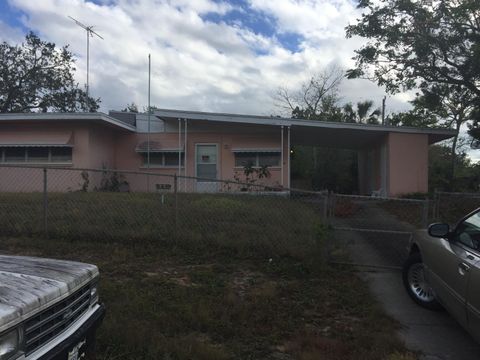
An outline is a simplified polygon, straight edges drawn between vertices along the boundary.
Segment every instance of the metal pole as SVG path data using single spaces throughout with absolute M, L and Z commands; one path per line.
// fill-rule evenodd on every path
M 178 233 L 178 193 L 177 189 L 178 185 L 178 179 L 176 174 L 174 174 L 174 196 L 175 210 L 174 208 L 175 214 L 175 237 L 177 241 Z
M 291 173 L 290 169 L 291 155 L 291 149 L 290 151 L 291 144 L 290 131 L 290 127 L 288 127 L 287 130 L 288 140 L 287 145 L 288 143 L 287 147 L 288 155 L 287 153 L 288 159 L 287 167 L 288 177 L 288 181 L 287 186 L 290 190 L 291 186 Z
M 284 182 L 284 165 L 283 167 L 284 161 L 284 126 L 281 126 L 281 184 L 283 188 Z
M 47 169 L 43 167 L 43 217 L 44 233 L 45 237 L 48 237 L 48 219 L 47 215 L 48 211 L 48 196 L 47 189 L 48 191 L 47 180 Z
M 148 129 L 147 134 L 147 167 L 149 170 L 150 166 L 150 137 L 151 125 L 150 121 L 151 105 L 150 101 L 151 95 L 151 54 L 149 54 L 148 57 L 148 102 L 147 125 Z
M 89 40 L 90 34 L 88 30 L 86 31 L 87 37 L 87 82 L 86 91 L 87 99 L 88 101 L 89 91 Z
M 178 168 L 178 175 L 181 175 L 181 131 L 182 127 L 181 123 L 181 119 L 179 117 L 178 122 L 178 128 L 179 126 L 178 133 L 178 163 L 179 161 Z
M 385 105 L 386 101 L 386 96 L 384 96 L 382 100 L 382 125 L 385 125 L 385 111 L 386 103 Z
M 184 184 L 184 191 L 187 192 L 187 177 L 186 179 L 187 173 L 187 150 L 188 146 L 187 137 L 187 119 L 184 119 L 184 177 L 185 175 Z

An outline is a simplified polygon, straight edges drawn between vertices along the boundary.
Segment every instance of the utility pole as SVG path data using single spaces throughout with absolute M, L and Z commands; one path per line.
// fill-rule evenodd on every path
M 384 96 L 382 100 L 382 125 L 386 125 L 385 122 L 385 114 L 386 100 L 386 96 Z
M 86 30 L 87 40 L 87 75 L 86 90 L 87 100 L 89 96 L 89 38 L 94 36 L 95 35 L 101 39 L 104 40 L 102 39 L 104 38 L 94 31 L 93 30 L 93 26 L 87 26 L 70 16 L 67 16 L 71 19 L 79 26 L 85 30 Z

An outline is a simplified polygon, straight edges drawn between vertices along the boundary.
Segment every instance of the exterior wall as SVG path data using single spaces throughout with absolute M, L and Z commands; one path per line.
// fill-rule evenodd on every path
M 358 171 L 359 191 L 361 195 L 371 195 L 374 193 L 384 196 L 388 195 L 388 190 L 386 166 L 388 165 L 388 159 L 386 158 L 387 138 L 378 143 L 372 144 L 370 148 L 358 150 Z
M 180 169 L 176 166 L 170 167 L 153 167 L 147 168 L 143 164 L 142 155 L 134 151 L 139 142 L 147 141 L 147 134 L 142 133 L 128 134 L 119 134 L 116 139 L 115 165 L 118 170 L 146 171 L 160 176 L 152 176 L 148 183 L 145 176 L 129 175 L 127 180 L 132 191 L 151 191 L 155 188 L 155 184 L 172 184 L 172 179 L 166 176 L 162 178 L 160 175 L 178 175 L 196 177 L 196 165 L 195 161 L 197 144 L 216 144 L 218 149 L 217 170 L 217 178 L 221 180 L 233 180 L 238 177 L 242 182 L 244 179 L 243 168 L 235 167 L 235 157 L 232 151 L 237 148 L 276 148 L 280 149 L 281 140 L 280 128 L 259 134 L 251 132 L 240 131 L 230 128 L 228 132 L 218 132 L 218 129 L 208 129 L 213 132 L 210 132 L 187 129 L 186 166 Z M 178 132 L 172 132 L 176 129 L 169 128 L 169 132 L 150 134 L 150 140 L 160 142 L 163 148 L 179 148 L 179 139 Z M 276 167 L 269 167 L 271 178 L 258 180 L 256 183 L 278 187 L 282 185 L 281 173 L 281 166 Z M 285 130 L 284 135 L 284 149 L 283 186 L 287 188 L 288 180 L 288 152 L 287 135 Z M 192 180 L 185 181 L 181 180 L 179 184 L 179 191 L 195 191 L 196 183 Z M 184 146 L 184 134 L 182 130 L 180 149 Z
M 114 168 L 115 139 L 116 131 L 102 126 L 77 122 L 40 123 L 0 124 L 0 131 L 22 133 L 24 139 L 32 138 L 32 144 L 40 137 L 53 133 L 72 133 L 72 164 L 57 164 L 21 163 L 17 165 L 65 167 L 65 170 L 47 169 L 47 191 L 75 191 L 81 189 L 84 182 L 80 171 L 67 169 L 72 168 L 89 168 L 100 169 L 104 166 L 108 168 Z M 43 191 L 43 169 L 22 169 L 2 168 L 0 174 L 0 191 L 19 191 L 24 192 Z M 89 173 L 90 188 L 98 187 L 101 180 L 101 173 L 94 173 Z M 8 164 L 15 165 L 13 162 Z
M 428 135 L 420 134 L 390 133 L 388 137 L 388 155 L 389 159 L 388 180 L 388 191 L 390 196 L 397 196 L 408 193 L 417 192 L 428 192 Z

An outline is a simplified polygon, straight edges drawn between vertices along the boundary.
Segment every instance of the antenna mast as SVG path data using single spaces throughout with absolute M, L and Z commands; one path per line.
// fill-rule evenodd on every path
M 87 40 L 87 75 L 86 90 L 87 100 L 89 96 L 89 38 L 94 36 L 95 35 L 101 39 L 105 39 L 93 30 L 93 26 L 87 26 L 70 16 L 67 16 L 71 19 L 79 26 L 85 30 L 86 30 Z

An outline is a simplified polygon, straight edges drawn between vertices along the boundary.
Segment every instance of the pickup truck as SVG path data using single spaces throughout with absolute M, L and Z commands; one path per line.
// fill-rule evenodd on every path
M 96 266 L 82 263 L 31 257 L 0 255 L 0 360 L 29 360 L 33 359 L 76 360 L 94 358 L 95 333 L 105 314 L 104 306 L 99 303 L 98 288 L 99 271 Z

